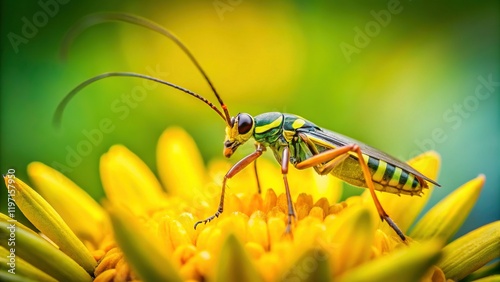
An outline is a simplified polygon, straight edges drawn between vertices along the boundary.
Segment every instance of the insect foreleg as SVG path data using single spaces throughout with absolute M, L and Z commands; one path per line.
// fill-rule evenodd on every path
M 380 217 L 382 221 L 386 220 L 389 225 L 398 235 L 403 241 L 406 241 L 406 237 L 403 233 L 392 220 L 383 208 L 375 193 L 375 187 L 368 167 L 363 158 L 361 150 L 359 146 L 355 144 L 350 144 L 352 145 L 348 145 L 328 150 L 313 156 L 295 165 L 297 169 L 302 169 L 306 168 L 320 165 L 325 163 L 329 164 L 327 163 L 333 160 L 337 164 L 337 159 L 346 155 L 348 156 L 348 152 L 352 152 L 356 153 L 363 175 Z
M 201 223 L 205 223 L 209 222 L 220 215 L 223 211 L 225 191 L 226 185 L 226 181 L 231 178 L 257 159 L 257 158 L 261 156 L 264 150 L 264 148 L 259 144 L 258 144 L 255 151 L 249 155 L 248 155 L 239 161 L 234 165 L 229 170 L 224 177 L 222 185 L 220 201 L 218 208 L 214 215 L 209 217 L 204 220 L 201 220 L 195 223 L 194 228 L 196 229 L 197 225 Z

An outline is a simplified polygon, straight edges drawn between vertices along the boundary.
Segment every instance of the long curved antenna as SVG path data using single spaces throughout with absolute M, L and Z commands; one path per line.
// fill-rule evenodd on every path
M 181 91 L 194 97 L 200 100 L 209 106 L 223 119 L 225 119 L 221 111 L 212 103 L 208 100 L 202 96 L 196 93 L 184 88 L 174 84 L 157 78 L 142 74 L 130 72 L 108 72 L 93 77 L 81 83 L 65 96 L 63 100 L 59 104 L 54 115 L 53 122 L 54 126 L 59 128 L 61 123 L 63 113 L 66 106 L 73 97 L 80 91 L 87 86 L 97 81 L 105 78 L 114 77 L 134 77 L 149 80 L 163 84 Z
M 227 125 L 230 125 L 231 117 L 227 108 L 222 99 L 216 90 L 213 84 L 206 73 L 187 47 L 173 33 L 156 23 L 144 18 L 130 14 L 115 12 L 104 12 L 102 13 L 97 13 L 86 16 L 81 19 L 74 25 L 70 29 L 67 33 L 63 41 L 61 53 L 62 59 L 66 58 L 69 47 L 77 36 L 86 29 L 94 25 L 112 21 L 120 21 L 141 26 L 161 34 L 172 40 L 175 44 L 179 46 L 189 58 L 200 72 L 207 82 L 215 95 L 224 113 L 223 119 L 225 120 Z

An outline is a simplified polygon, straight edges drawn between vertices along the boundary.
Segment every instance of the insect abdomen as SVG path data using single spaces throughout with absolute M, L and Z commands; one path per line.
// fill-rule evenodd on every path
M 369 156 L 363 155 L 371 172 L 373 181 L 381 186 L 382 191 L 399 194 L 399 193 L 411 195 L 420 194 L 422 189 L 421 184 L 415 175 L 389 163 Z
M 376 190 L 397 194 L 418 195 L 422 193 L 422 187 L 421 183 L 415 175 L 389 163 L 367 155 L 363 154 L 363 157 L 369 168 Z M 363 187 L 367 187 L 365 180 L 356 157 L 351 155 L 343 163 L 338 165 L 331 173 L 336 176 L 353 185 Z

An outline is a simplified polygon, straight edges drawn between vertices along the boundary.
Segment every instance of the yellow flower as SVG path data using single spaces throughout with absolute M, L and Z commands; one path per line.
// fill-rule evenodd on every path
M 459 280 L 465 277 L 496 279 L 487 263 L 500 256 L 500 221 L 488 224 L 447 244 L 461 225 L 472 208 L 485 181 L 484 175 L 465 184 L 435 206 L 414 224 L 433 188 L 421 197 L 400 197 L 390 194 L 379 194 L 382 205 L 409 237 L 407 245 L 380 220 L 368 193 L 339 202 L 341 182 L 332 177 L 320 177 L 311 170 L 299 171 L 292 169 L 289 176 L 297 216 L 293 226 L 293 236 L 285 236 L 287 209 L 279 167 L 266 159 L 258 160 L 259 177 L 264 191 L 258 195 L 253 169 L 246 169 L 229 181 L 223 215 L 208 224 L 193 228 L 195 222 L 213 214 L 218 204 L 222 178 L 230 166 L 228 162 L 220 160 L 211 161 L 206 171 L 194 141 L 182 129 L 172 128 L 165 131 L 158 144 L 158 164 L 160 183 L 151 171 L 137 156 L 122 145 L 113 146 L 101 159 L 100 171 L 107 198 L 102 207 L 62 174 L 40 163 L 33 163 L 28 166 L 28 173 L 38 193 L 9 173 L 4 178 L 10 195 L 23 213 L 40 232 L 36 233 L 13 219 L 15 209 L 0 217 L 0 278 L 7 280 L 74 281 L 129 281 L 133 280 L 156 281 L 323 281 L 332 279 L 343 281 L 434 281 Z M 436 178 L 440 160 L 436 153 L 430 152 L 411 160 L 410 164 L 431 178 Z M 8 238 L 14 236 L 16 245 L 10 247 Z M 8 264 L 13 263 L 14 271 Z

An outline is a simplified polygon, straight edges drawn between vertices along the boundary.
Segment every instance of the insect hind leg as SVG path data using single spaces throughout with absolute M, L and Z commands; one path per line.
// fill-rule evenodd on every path
M 348 152 L 353 152 L 356 154 L 362 170 L 364 178 L 380 217 L 382 221 L 386 221 L 389 225 L 403 241 L 407 241 L 404 234 L 384 210 L 375 192 L 375 187 L 368 166 L 364 161 L 360 146 L 353 144 L 344 146 L 331 149 L 315 155 L 297 164 L 296 163 L 296 168 L 301 169 L 320 166 L 318 169 L 318 173 L 323 174 L 321 173 L 333 169 L 342 160 L 349 156 Z
M 348 154 L 344 154 L 335 158 L 323 165 L 315 166 L 314 168 L 318 174 L 322 175 L 326 175 L 330 173 L 334 168 L 347 158 L 350 156 Z

